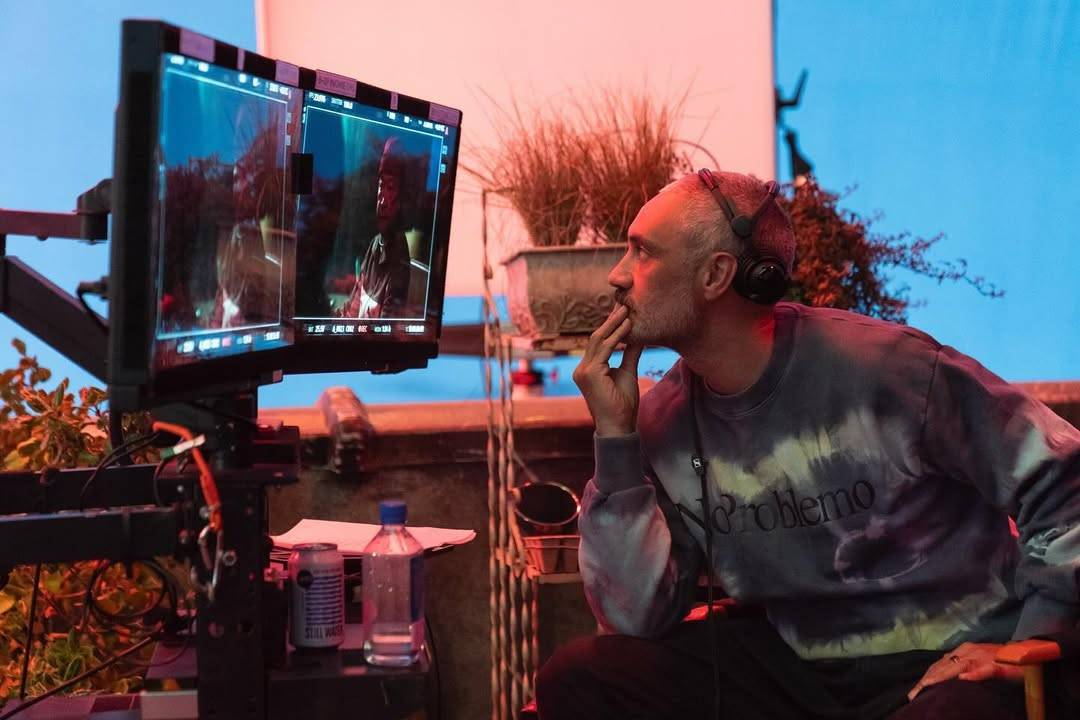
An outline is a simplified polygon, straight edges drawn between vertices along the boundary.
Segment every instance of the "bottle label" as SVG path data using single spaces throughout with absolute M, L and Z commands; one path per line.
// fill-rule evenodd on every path
M 410 560 L 410 581 L 411 597 L 410 602 L 411 622 L 417 622 L 423 619 L 424 613 L 424 581 L 423 558 L 422 554 L 419 554 Z

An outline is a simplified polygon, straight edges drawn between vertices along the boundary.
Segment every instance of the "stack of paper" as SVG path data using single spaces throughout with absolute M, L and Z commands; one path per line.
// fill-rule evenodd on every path
M 370 524 L 309 519 L 303 519 L 292 528 L 282 535 L 272 536 L 275 549 L 290 550 L 297 544 L 310 543 L 334 543 L 344 556 L 359 556 L 382 526 Z M 430 550 L 450 545 L 461 545 L 472 541 L 476 536 L 476 532 L 471 530 L 408 526 L 408 530 L 426 550 Z

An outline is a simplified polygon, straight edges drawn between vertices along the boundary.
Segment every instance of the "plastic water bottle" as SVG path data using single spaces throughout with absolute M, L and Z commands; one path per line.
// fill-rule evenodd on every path
M 366 547 L 362 558 L 363 572 L 362 597 L 365 638 L 364 657 L 369 664 L 387 666 L 409 666 L 419 658 L 424 642 L 424 608 L 423 547 L 405 528 L 406 506 L 403 501 L 384 501 L 379 503 L 379 512 L 382 528 Z

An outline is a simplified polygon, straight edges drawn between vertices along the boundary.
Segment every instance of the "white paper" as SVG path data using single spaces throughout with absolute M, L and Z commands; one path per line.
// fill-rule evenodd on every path
M 380 525 L 310 519 L 303 519 L 283 535 L 271 536 L 275 547 L 287 550 L 298 544 L 317 542 L 337 544 L 339 551 L 346 555 L 359 555 L 380 529 Z M 477 533 L 473 530 L 407 526 L 408 530 L 426 550 L 449 545 L 463 545 L 475 539 Z

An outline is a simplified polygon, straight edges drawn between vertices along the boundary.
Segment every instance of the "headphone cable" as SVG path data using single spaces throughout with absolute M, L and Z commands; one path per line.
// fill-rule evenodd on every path
M 714 720 L 720 720 L 722 701 L 720 689 L 720 674 L 717 656 L 718 650 L 717 632 L 713 610 L 714 590 L 713 579 L 711 514 L 707 478 L 707 462 L 704 457 L 703 444 L 697 417 L 696 386 L 699 379 L 692 374 L 690 385 L 690 413 L 695 445 L 695 455 L 692 459 L 692 465 L 700 480 L 702 496 L 703 522 L 705 534 L 705 553 L 707 584 L 707 612 L 706 616 L 709 627 L 711 652 L 710 656 L 713 673 L 713 694 Z

